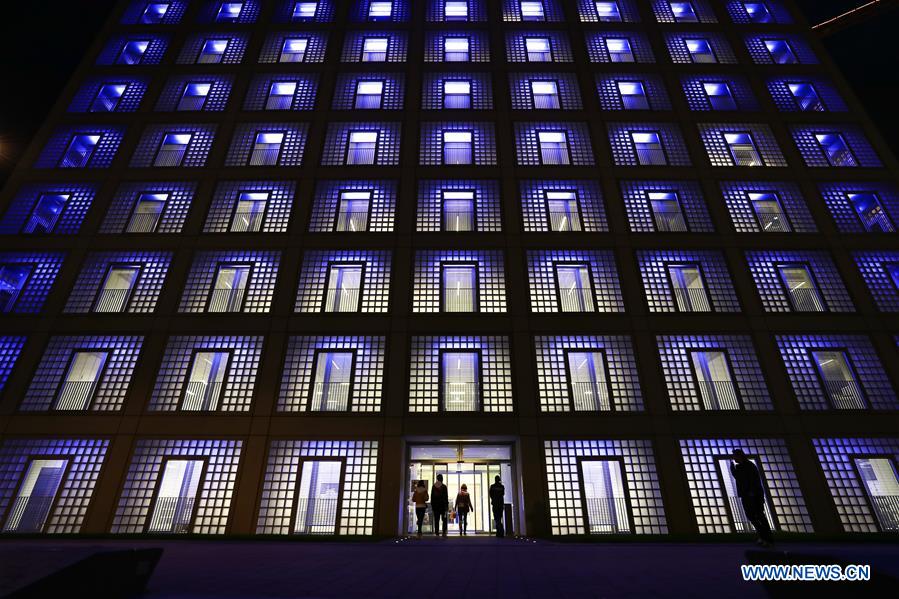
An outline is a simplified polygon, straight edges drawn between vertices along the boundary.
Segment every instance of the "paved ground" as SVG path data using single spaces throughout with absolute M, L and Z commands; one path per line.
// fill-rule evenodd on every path
M 148 598 L 328 598 L 351 599 L 374 597 L 416 599 L 514 597 L 524 599 L 619 597 L 764 597 L 768 594 L 759 584 L 742 582 L 738 565 L 749 562 L 745 552 L 756 547 L 742 543 L 607 543 L 578 544 L 471 538 L 465 539 L 355 543 L 247 541 L 79 541 L 11 540 L 0 542 L 0 559 L 9 569 L 13 555 L 24 561 L 30 553 L 64 550 L 80 554 L 94 548 L 106 550 L 139 547 L 162 547 L 165 551 L 144 596 Z M 778 551 L 828 557 L 838 562 L 869 564 L 899 580 L 899 544 L 836 544 L 782 543 Z M 846 597 L 860 596 L 860 582 L 844 588 Z

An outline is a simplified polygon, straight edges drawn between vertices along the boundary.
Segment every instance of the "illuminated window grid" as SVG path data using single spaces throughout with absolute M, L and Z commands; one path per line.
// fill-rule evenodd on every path
M 248 167 L 256 144 L 258 134 L 271 133 L 284 134 L 280 147 L 276 167 L 297 167 L 302 165 L 305 146 L 309 127 L 308 123 L 246 123 L 237 125 L 225 162 L 225 167 Z
M 622 476 L 627 488 L 630 515 L 634 525 L 634 532 L 639 535 L 667 534 L 668 530 L 651 441 L 645 440 L 546 440 L 544 445 L 551 530 L 554 536 L 589 534 L 589 524 L 584 512 L 578 461 L 583 460 L 609 458 L 620 458 L 623 462 Z
M 78 351 L 97 351 L 108 352 L 108 357 L 91 399 L 89 410 L 99 412 L 110 412 L 120 410 L 126 398 L 145 337 L 139 336 L 51 336 L 20 406 L 20 411 L 49 411 L 55 402 L 61 384 L 69 367 L 74 353 Z
M 380 110 L 404 110 L 405 73 L 383 72 L 357 73 L 338 73 L 335 84 L 335 89 L 331 109 L 336 110 L 356 110 L 356 101 L 357 85 L 361 82 L 374 81 L 382 83 Z
M 32 269 L 23 288 L 19 293 L 12 310 L 13 314 L 35 314 L 40 313 L 62 266 L 65 258 L 65 252 L 45 252 L 35 253 L 13 252 L 0 253 L 0 264 L 23 264 L 32 265 Z
M 293 533 L 290 529 L 301 471 L 302 461 L 340 459 L 343 463 L 341 485 L 341 499 L 336 531 L 337 535 L 371 535 L 374 531 L 378 452 L 378 441 L 274 440 L 271 444 L 268 456 L 256 529 L 257 534 L 287 535 Z
M 549 212 L 546 197 L 546 193 L 559 192 L 574 192 L 577 196 L 581 230 L 585 232 L 608 232 L 608 225 L 604 209 L 602 192 L 598 181 L 592 180 L 524 180 L 520 182 L 521 206 L 525 232 L 550 232 Z
M 667 111 L 673 109 L 664 83 L 661 77 L 653 74 L 637 73 L 615 73 L 613 74 L 597 74 L 595 78 L 597 92 L 602 110 L 615 111 L 626 110 L 618 83 L 629 82 L 638 82 L 642 84 L 651 111 Z
M 249 40 L 249 35 L 245 33 L 236 33 L 206 32 L 208 33 L 193 34 L 189 36 L 184 43 L 176 63 L 180 65 L 195 65 L 202 49 L 206 42 L 211 39 L 222 39 L 228 42 L 219 65 L 236 65 L 242 62 Z
M 772 508 L 777 530 L 794 533 L 813 533 L 812 524 L 791 461 L 788 449 L 784 441 L 779 439 L 689 439 L 679 441 L 697 524 L 701 534 L 726 534 L 735 532 L 728 515 L 726 493 L 720 481 L 718 458 L 729 457 L 734 449 L 742 449 L 747 455 L 758 458 L 765 484 L 767 499 Z
M 471 139 L 473 164 L 479 166 L 493 166 L 497 165 L 495 133 L 493 123 L 448 121 L 450 122 L 421 122 L 420 155 L 419 164 L 423 166 L 438 166 L 444 164 L 443 149 L 443 133 L 455 131 L 469 131 L 472 135 Z
M 627 180 L 620 183 L 621 190 L 631 232 L 640 233 L 651 233 L 657 230 L 649 197 L 649 193 L 676 193 L 685 219 L 690 232 L 714 232 L 715 228 L 707 207 L 700 185 L 694 181 L 641 181 Z
M 720 185 L 725 204 L 728 210 L 735 229 L 739 233 L 763 233 L 764 231 L 750 199 L 750 194 L 775 193 L 788 220 L 791 232 L 800 233 L 817 233 L 817 227 L 799 188 L 795 183 L 787 182 L 722 181 Z
M 109 168 L 115 158 L 126 129 L 122 126 L 86 126 L 67 126 L 56 129 L 49 139 L 47 143 L 34 165 L 36 169 L 53 169 L 58 168 L 61 160 L 75 135 L 95 135 L 100 137 L 98 142 L 84 168 L 92 169 L 101 168 Z M 68 168 L 69 171 L 81 170 L 77 168 Z
M 360 313 L 387 313 L 389 308 L 389 293 L 392 253 L 386 250 L 333 250 L 331 251 L 309 251 L 305 253 L 301 269 L 295 311 L 301 313 L 320 313 L 324 310 L 330 264 L 356 264 L 363 265 L 363 279 L 359 302 Z
M 317 0 L 315 13 L 311 19 L 308 19 L 304 22 L 325 23 L 329 23 L 333 21 L 335 15 L 336 5 L 336 0 Z M 296 2 L 296 0 L 278 0 L 274 20 L 277 23 L 291 23 L 298 22 L 293 18 Z
M 217 184 L 203 231 L 205 233 L 226 233 L 231 231 L 235 212 L 241 193 L 266 193 L 266 202 L 264 216 L 260 229 L 262 233 L 287 233 L 295 191 L 295 183 L 291 181 L 224 181 Z
M 588 264 L 590 273 L 593 295 L 594 313 L 624 312 L 624 304 L 619 284 L 618 274 L 613 252 L 593 250 L 573 250 L 533 250 L 527 252 L 531 312 L 537 313 L 552 313 L 561 311 L 555 264 Z
M 133 71 L 149 65 L 156 65 L 160 64 L 170 43 L 170 36 L 166 35 L 142 33 L 138 34 L 116 35 L 111 37 L 98 56 L 95 64 L 99 66 L 107 66 L 116 65 L 125 46 L 131 42 L 143 41 L 148 42 L 146 49 L 142 55 L 139 64 L 129 65 L 119 65 L 123 68 Z
M 160 215 L 156 228 L 156 233 L 164 234 L 181 233 L 198 185 L 194 182 L 172 182 L 139 182 L 137 183 L 123 183 L 115 193 L 100 229 L 100 233 L 109 234 L 125 233 L 131 220 L 135 207 L 142 194 L 154 195 L 162 194 L 167 196 L 165 207 Z
M 380 412 L 382 400 L 386 339 L 380 336 L 331 336 L 298 336 L 290 337 L 281 382 L 278 404 L 278 412 L 304 412 L 308 410 L 316 365 L 316 353 L 323 351 L 352 351 L 354 355 L 353 364 L 353 374 L 349 407 L 350 412 Z
M 105 85 L 122 85 L 126 86 L 121 96 L 115 104 L 114 113 L 132 113 L 138 110 L 147 90 L 150 81 L 149 77 L 108 77 L 94 76 L 86 79 L 73 98 L 67 110 L 71 113 L 90 113 L 100 91 Z
M 769 78 L 766 82 L 767 89 L 779 111 L 784 112 L 803 112 L 802 108 L 797 99 L 791 91 L 789 85 L 799 83 L 806 83 L 811 84 L 823 107 L 828 112 L 848 112 L 848 107 L 840 94 L 829 79 L 819 76 L 781 77 Z
M 392 0 L 389 20 L 384 18 L 381 22 L 387 21 L 396 23 L 399 22 L 405 22 L 409 19 L 410 11 L 410 2 L 415 0 Z M 350 13 L 350 20 L 357 22 L 371 22 L 370 11 L 372 0 L 357 0 L 352 3 Z
M 786 41 L 789 45 L 799 64 L 810 65 L 819 63 L 816 55 L 808 43 L 798 35 L 778 33 L 758 35 L 750 35 L 745 38 L 745 45 L 754 63 L 762 65 L 772 65 L 776 64 L 765 43 L 767 41 Z
M 738 111 L 751 112 L 758 111 L 760 107 L 749 82 L 745 77 L 732 75 L 693 75 L 681 78 L 681 83 L 690 111 L 709 111 L 716 110 L 713 106 L 704 85 L 708 83 L 715 84 L 725 83 L 729 89 Z
M 565 20 L 561 4 L 561 0 L 541 0 L 544 17 L 544 22 L 561 22 Z M 520 22 L 527 19 L 522 19 L 521 0 L 503 0 L 502 9 L 502 20 L 505 22 Z
M 767 8 L 772 18 L 772 23 L 785 24 L 794 23 L 789 10 L 780 0 L 765 0 L 764 4 Z M 751 24 L 752 20 L 746 10 L 744 0 L 728 0 L 727 5 L 727 12 L 733 22 L 739 24 Z
M 840 134 L 852 153 L 859 167 L 866 168 L 879 168 L 883 165 L 878 155 L 860 128 L 854 125 L 794 125 L 790 127 L 793 139 L 806 165 L 813 168 L 838 168 L 831 165 L 816 137 L 819 134 Z
M 671 123 L 610 123 L 607 125 L 614 163 L 618 166 L 641 166 L 637 156 L 637 151 L 632 138 L 632 133 L 658 133 L 667 159 L 667 166 L 691 166 L 691 162 L 687 148 L 678 125 Z
M 141 270 L 132 287 L 123 311 L 135 314 L 148 314 L 154 312 L 173 256 L 173 252 L 93 252 L 87 256 L 69 297 L 64 313 L 91 313 L 111 267 L 116 266 L 136 267 Z
M 149 125 L 145 130 L 129 165 L 133 168 L 149 168 L 154 166 L 158 152 L 165 136 L 169 134 L 190 134 L 191 138 L 178 168 L 193 168 L 205 166 L 215 137 L 217 125 L 213 124 L 205 125 L 194 124 L 196 125 Z
M 424 63 L 445 63 L 445 39 L 464 38 L 468 39 L 469 58 L 465 63 L 489 63 L 491 59 L 489 38 L 486 31 L 478 30 L 452 30 L 425 31 L 424 50 Z
M 203 83 L 211 85 L 209 91 L 205 98 L 202 108 L 202 112 L 220 112 L 226 109 L 233 85 L 234 75 L 191 75 L 189 76 L 179 76 L 170 78 L 166 83 L 155 106 L 155 112 L 164 112 L 177 111 L 185 91 L 186 86 L 191 83 Z
M 726 354 L 731 377 L 743 408 L 748 411 L 765 411 L 773 409 L 763 373 L 751 339 L 748 335 L 661 335 L 656 337 L 662 369 L 671 406 L 673 411 L 699 411 L 703 409 L 703 401 L 691 357 L 693 351 L 722 351 Z
M 65 195 L 69 197 L 64 211 L 58 218 L 52 234 L 64 235 L 77 233 L 87 212 L 91 205 L 97 192 L 96 184 L 62 184 L 31 184 L 22 186 L 14 197 L 0 221 L 0 234 L 19 234 L 31 216 L 34 205 L 42 195 Z
M 545 64 L 574 62 L 573 53 L 567 35 L 561 31 L 547 30 L 515 31 L 507 31 L 505 35 L 506 61 L 510 63 L 529 63 L 528 52 L 526 46 L 526 39 L 535 37 L 548 39 L 551 53 L 551 60 L 545 62 Z
M 241 9 L 237 20 L 232 22 L 235 24 L 251 24 L 257 22 L 260 12 L 260 0 L 243 0 L 241 3 Z M 200 11 L 198 18 L 199 22 L 212 24 L 216 22 L 222 2 L 215 0 L 207 0 Z
M 328 124 L 321 162 L 321 166 L 346 166 L 349 136 L 351 132 L 377 132 L 378 136 L 375 151 L 374 166 L 397 166 L 399 163 L 401 122 L 342 122 Z
M 508 337 L 502 336 L 416 336 L 411 339 L 410 364 L 409 409 L 411 413 L 437 413 L 440 409 L 439 404 L 441 396 L 440 389 L 441 350 L 479 351 L 480 355 L 480 403 L 482 412 L 493 413 L 512 412 L 514 408 L 512 387 L 510 346 Z
M 859 252 L 851 254 L 880 312 L 899 312 L 899 288 L 888 269 L 894 269 L 893 265 L 899 266 L 899 252 L 894 251 L 866 252 Z
M 539 123 L 514 123 L 514 132 L 516 144 L 517 165 L 522 166 L 538 166 L 543 165 L 539 132 L 555 132 L 560 131 L 565 133 L 567 150 L 571 166 L 590 166 L 594 165 L 593 153 L 587 123 L 571 122 L 541 122 Z
M 606 40 L 618 40 L 623 39 L 628 41 L 634 58 L 635 63 L 651 64 L 656 61 L 650 44 L 644 33 L 619 31 L 601 31 L 599 32 L 586 32 L 585 37 L 589 61 L 593 63 L 613 63 Z
M 109 441 L 105 439 L 80 439 L 76 438 L 46 439 L 6 438 L 0 446 L 0 513 L 5 514 L 10 503 L 16 495 L 19 485 L 32 458 L 39 457 L 50 457 L 67 460 L 65 476 L 59 487 L 56 502 L 47 518 L 44 532 L 48 534 L 71 534 L 80 532 L 98 478 L 108 449 Z
M 653 0 L 652 7 L 655 18 L 658 23 L 671 24 L 678 22 L 672 9 L 670 0 Z M 709 2 L 705 0 L 691 0 L 690 3 L 699 22 L 708 24 L 718 22 L 713 9 Z
M 829 253 L 824 251 L 748 251 L 744 254 L 766 312 L 790 312 L 794 311 L 778 266 L 797 263 L 807 266 L 810 271 L 817 291 L 823 298 L 828 312 L 854 312 L 855 308 L 833 260 Z
M 445 10 L 446 4 L 445 0 L 428 0 L 426 5 L 425 14 L 425 19 L 427 22 L 440 23 L 446 22 L 446 14 Z M 467 5 L 468 15 L 467 22 L 483 22 L 487 20 L 486 11 L 486 0 L 467 0 Z
M 393 180 L 328 180 L 318 182 L 316 187 L 309 227 L 309 232 L 334 232 L 339 212 L 340 200 L 342 192 L 369 192 L 370 198 L 367 219 L 368 232 L 390 232 L 394 230 L 397 193 L 397 182 Z
M 289 73 L 278 73 L 272 74 L 256 75 L 250 82 L 248 92 L 243 105 L 245 111 L 266 111 L 273 83 L 295 83 L 296 87 L 288 111 L 309 111 L 315 108 L 317 90 L 319 83 L 319 76 L 314 73 L 305 74 Z
M 649 310 L 654 313 L 678 312 L 677 303 L 669 268 L 674 265 L 689 264 L 698 264 L 702 278 L 703 287 L 707 295 L 713 312 L 740 312 L 740 303 L 733 285 L 724 256 L 721 252 L 696 250 L 691 251 L 669 250 L 637 251 L 637 259 Z
M 463 81 L 470 82 L 470 110 L 492 110 L 494 107 L 491 77 L 490 73 L 476 72 L 427 72 L 422 74 L 422 110 L 444 110 L 444 82 Z
M 503 313 L 507 311 L 506 301 L 504 260 L 502 251 L 479 250 L 430 250 L 415 252 L 412 309 L 413 313 L 440 313 L 441 297 L 443 290 L 442 266 L 456 263 L 476 266 L 477 272 L 476 280 L 478 287 L 475 293 L 478 304 L 477 313 Z
M 165 4 L 169 4 L 164 14 L 158 25 L 172 25 L 180 23 L 184 15 L 189 4 L 187 0 L 170 0 Z M 139 25 L 144 24 L 142 19 L 147 8 L 147 2 L 144 0 L 133 0 L 125 10 L 121 19 L 120 23 L 128 25 Z
M 676 64 L 693 64 L 694 61 L 687 47 L 686 39 L 701 39 L 707 41 L 715 56 L 717 64 L 737 64 L 738 61 L 724 34 L 706 32 L 688 33 L 669 33 L 665 35 L 665 40 L 672 62 Z
M 875 182 L 863 182 L 859 183 L 842 182 L 838 183 L 819 183 L 819 191 L 830 212 L 832 217 L 841 233 L 867 233 L 854 207 L 848 198 L 848 194 L 862 194 L 873 193 L 877 195 L 884 210 L 895 227 L 899 224 L 899 193 L 893 183 Z
M 2 392 L 23 348 L 26 340 L 25 336 L 11 336 L 5 335 L 0 337 L 0 392 Z
M 116 534 L 138 534 L 143 533 L 151 512 L 153 495 L 162 471 L 164 459 L 205 459 L 204 473 L 198 490 L 196 511 L 191 532 L 195 534 L 222 534 L 226 533 L 243 440 L 175 439 L 138 439 L 135 444 L 131 460 L 110 531 Z
M 611 393 L 610 403 L 612 411 L 637 412 L 643 411 L 644 407 L 632 341 L 629 336 L 535 336 L 538 385 L 541 412 L 571 412 L 572 406 L 567 351 L 602 351 L 605 367 L 605 377 Z
M 184 290 L 179 308 L 180 313 L 205 313 L 209 297 L 212 292 L 218 264 L 251 264 L 251 271 L 243 299 L 242 313 L 248 314 L 269 312 L 273 298 L 281 255 L 280 251 L 232 250 L 234 251 L 196 251 Z
M 265 40 L 258 60 L 259 64 L 269 64 L 280 63 L 285 41 L 289 39 L 306 39 L 307 41 L 303 57 L 303 63 L 320 63 L 324 62 L 328 39 L 328 33 L 324 31 L 291 31 L 270 34 Z
M 752 138 L 753 144 L 763 162 L 763 167 L 788 167 L 787 162 L 778 145 L 769 126 L 765 124 L 754 124 L 738 123 L 734 124 L 716 123 L 702 123 L 697 125 L 710 162 L 713 167 L 735 167 L 740 165 L 736 164 L 729 146 L 725 140 L 725 133 L 749 133 Z
M 475 213 L 475 227 L 478 232 L 500 232 L 502 228 L 502 217 L 499 184 L 494 180 L 475 180 L 448 179 L 444 180 L 423 180 L 419 181 L 416 227 L 417 232 L 442 232 L 442 216 L 443 191 L 470 191 L 474 193 Z
M 578 13 L 581 22 L 588 23 L 594 23 L 601 22 L 596 6 L 595 0 L 577 0 Z M 621 19 L 622 22 L 629 23 L 640 22 L 639 13 L 636 5 L 635 0 L 618 0 L 617 2 Z
M 357 63 L 361 61 L 365 38 L 389 38 L 385 63 L 402 63 L 407 61 L 408 35 L 402 31 L 367 30 L 363 32 L 347 32 L 345 39 L 342 54 L 342 63 Z M 428 47 L 427 45 L 425 51 L 427 57 Z

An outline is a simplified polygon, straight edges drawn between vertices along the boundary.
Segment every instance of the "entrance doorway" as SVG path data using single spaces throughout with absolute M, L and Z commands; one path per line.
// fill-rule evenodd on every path
M 496 534 L 489 497 L 489 488 L 494 482 L 495 475 L 500 477 L 505 488 L 506 514 L 513 513 L 512 529 L 517 530 L 513 506 L 516 490 L 511 445 L 461 444 L 443 445 L 413 445 L 409 447 L 406 492 L 404 499 L 406 507 L 406 532 L 414 535 L 417 531 L 415 509 L 410 497 L 417 481 L 424 481 L 429 494 L 438 474 L 442 474 L 444 483 L 448 488 L 451 510 L 462 485 L 466 484 L 474 511 L 469 514 L 467 533 L 471 535 L 483 535 Z M 426 533 L 433 533 L 433 513 L 429 503 L 422 530 Z M 458 518 L 448 524 L 449 535 L 460 535 Z M 511 528 L 507 522 L 507 531 Z

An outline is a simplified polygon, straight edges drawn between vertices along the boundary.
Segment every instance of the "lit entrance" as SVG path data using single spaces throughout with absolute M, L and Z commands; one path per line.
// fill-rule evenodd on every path
M 512 456 L 512 445 L 490 444 L 442 444 L 438 445 L 413 445 L 409 446 L 407 477 L 404 501 L 406 516 L 406 532 L 414 535 L 417 531 L 415 508 L 411 501 L 412 492 L 417 481 L 424 480 L 429 494 L 438 474 L 442 474 L 448 489 L 450 510 L 463 483 L 467 486 L 474 511 L 468 515 L 468 535 L 485 534 L 495 534 L 495 530 L 489 498 L 489 488 L 493 484 L 495 476 L 500 476 L 505 489 L 506 515 L 513 514 L 512 527 L 506 521 L 506 532 L 519 529 L 513 506 L 517 492 Z M 424 534 L 433 533 L 433 513 L 429 503 L 422 530 Z M 460 535 L 458 518 L 448 524 L 449 535 Z

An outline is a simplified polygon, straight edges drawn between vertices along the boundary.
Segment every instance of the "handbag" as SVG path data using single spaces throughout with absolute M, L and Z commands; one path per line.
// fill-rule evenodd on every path
M 449 515 L 448 517 L 450 521 L 454 522 L 456 519 L 456 510 L 454 509 L 452 510 L 450 510 Z

